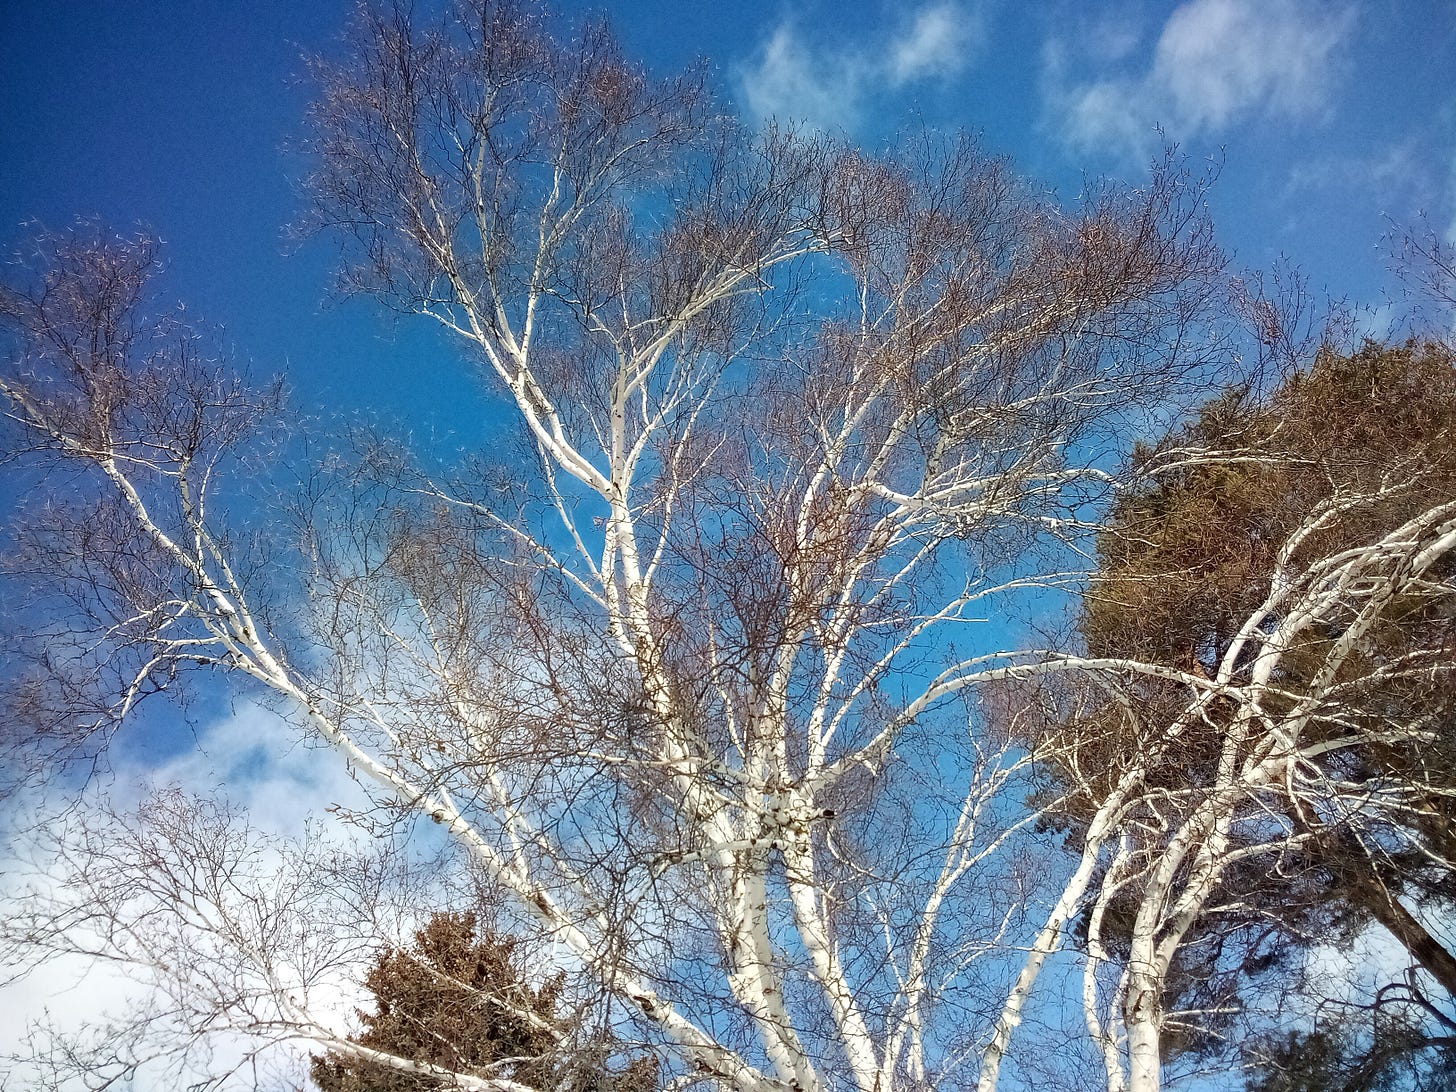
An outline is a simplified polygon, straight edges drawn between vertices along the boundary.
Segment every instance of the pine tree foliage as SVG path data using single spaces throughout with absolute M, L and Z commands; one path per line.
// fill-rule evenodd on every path
M 545 1092 L 647 1092 L 656 1087 L 656 1063 L 645 1057 L 611 1069 L 614 1046 L 608 1037 L 585 1038 L 561 1010 L 565 976 L 559 973 L 533 986 L 518 953 L 518 941 L 482 930 L 472 913 L 438 912 L 418 931 L 411 947 L 383 951 L 363 982 L 375 999 L 372 1011 L 358 1012 L 364 1029 L 352 1039 L 359 1045 L 447 1071 L 449 1075 L 418 1074 L 354 1056 L 327 1053 L 313 1058 L 312 1077 L 321 1092 L 408 1092 L 453 1086 L 458 1074 L 505 1079 Z
M 1376 1008 L 1373 1021 L 1357 1013 L 1311 1031 L 1292 1032 L 1247 1043 L 1246 1054 L 1252 1067 L 1248 1086 L 1251 1092 L 1453 1092 L 1456 1088 L 1456 1036 L 1435 1036 L 1406 1012 L 1383 1013 Z
M 1079 925 L 1095 957 L 1128 967 L 1139 931 L 1162 943 L 1154 1006 L 1161 1054 L 1224 1052 L 1251 1032 L 1240 1027 L 1241 993 L 1257 980 L 1270 992 L 1296 977 L 1305 947 L 1347 941 L 1374 920 L 1395 936 L 1421 974 L 1409 984 L 1427 1017 L 1444 1027 L 1456 988 L 1456 957 L 1420 920 L 1456 899 L 1456 843 L 1449 817 L 1456 790 L 1456 521 L 1456 364 L 1443 342 L 1414 342 L 1326 352 L 1268 393 L 1232 390 L 1206 405 L 1195 423 L 1140 455 L 1152 484 L 1119 501 L 1101 538 L 1099 573 L 1087 598 L 1082 628 L 1091 655 L 1164 666 L 1182 677 L 1131 676 L 1110 700 L 1094 698 L 1071 723 L 1075 761 L 1061 784 L 1075 786 L 1065 813 L 1069 830 L 1081 829 L 1129 768 L 1142 769 L 1121 855 L 1104 867 L 1098 896 Z M 1158 873 L 1181 834 L 1187 836 L 1178 868 Z M 1191 848 L 1193 837 L 1221 838 L 1216 856 Z M 1126 1007 L 1126 981 L 1105 988 Z M 1202 810 L 1221 793 L 1220 817 Z

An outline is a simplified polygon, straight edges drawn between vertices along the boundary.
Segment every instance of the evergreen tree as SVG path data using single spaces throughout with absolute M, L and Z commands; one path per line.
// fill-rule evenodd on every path
M 505 1078 L 540 1090 L 561 1089 L 576 1092 L 647 1092 L 656 1085 L 656 1063 L 642 1056 L 617 1071 L 609 1066 L 614 1047 L 606 1038 L 584 1043 L 559 1011 L 566 977 L 559 974 L 533 987 L 517 956 L 518 941 L 480 929 L 475 914 L 440 912 L 418 931 L 411 948 L 383 951 L 364 982 L 374 997 L 374 1011 L 359 1011 L 364 1028 L 353 1040 L 360 1045 L 457 1074 Z M 422 1075 L 331 1051 L 313 1058 L 312 1077 L 321 1092 L 401 1092 L 450 1087 L 450 1077 Z
M 1154 867 L 1180 807 L 1201 807 L 1228 755 L 1227 734 L 1256 691 L 1256 722 L 1272 726 L 1237 757 L 1243 763 L 1300 747 L 1297 785 L 1252 781 L 1239 802 L 1218 878 L 1163 976 L 1162 1057 L 1241 1048 L 1259 1089 L 1382 1088 L 1422 1069 L 1456 1031 L 1441 996 L 1456 997 L 1456 954 L 1423 924 L 1420 905 L 1456 899 L 1456 842 L 1446 802 L 1456 790 L 1456 561 L 1449 554 L 1387 599 L 1356 581 L 1279 653 L 1267 680 L 1257 670 L 1269 647 L 1247 634 L 1272 634 L 1286 622 L 1277 612 L 1261 615 L 1284 579 L 1303 579 L 1433 513 L 1447 521 L 1456 486 L 1456 367 L 1449 345 L 1415 341 L 1398 347 L 1370 343 L 1354 354 L 1324 353 L 1269 394 L 1233 390 L 1207 403 L 1197 421 L 1142 454 L 1151 484 L 1120 501 L 1100 539 L 1100 571 L 1087 596 L 1081 627 L 1091 656 L 1169 668 L 1125 679 L 1112 697 L 1088 700 L 1063 730 L 1078 741 L 1057 791 L 1082 783 L 1061 812 L 1073 839 L 1131 761 L 1144 764 L 1141 858 Z M 1238 994 L 1260 976 L 1275 996 L 1289 989 L 1308 945 L 1348 943 L 1374 920 L 1410 954 L 1410 978 L 1379 995 L 1381 1033 L 1295 1033 L 1245 1042 Z M 1104 957 L 1125 966 L 1145 891 L 1129 867 L 1106 881 L 1097 907 L 1096 942 Z M 1194 727 L 1165 740 L 1165 726 L 1188 714 L 1190 677 L 1208 680 L 1219 695 L 1201 705 Z M 1348 1077 L 1312 1077 L 1316 1063 Z M 1274 1057 L 1308 1062 L 1292 1069 Z

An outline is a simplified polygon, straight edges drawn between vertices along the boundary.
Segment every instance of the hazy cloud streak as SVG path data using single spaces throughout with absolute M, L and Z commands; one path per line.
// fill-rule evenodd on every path
M 874 46 L 859 43 L 831 48 L 808 38 L 792 16 L 780 23 L 750 62 L 738 68 L 734 78 L 747 115 L 756 120 L 802 121 L 820 129 L 854 130 L 865 122 L 876 101 L 920 82 L 952 80 L 968 68 L 984 38 L 984 22 L 978 9 L 958 0 L 944 0 L 924 6 L 897 23 L 887 41 Z
M 1328 110 L 1343 48 L 1352 35 L 1356 20 L 1353 7 L 1334 8 L 1306 0 L 1188 0 L 1168 16 L 1142 72 L 1086 73 L 1087 63 L 1078 50 L 1060 41 L 1049 42 L 1044 59 L 1044 91 L 1048 124 L 1066 144 L 1081 152 L 1108 150 L 1119 156 L 1144 157 L 1157 145 L 1159 126 L 1175 139 L 1220 132 L 1253 118 L 1312 118 Z

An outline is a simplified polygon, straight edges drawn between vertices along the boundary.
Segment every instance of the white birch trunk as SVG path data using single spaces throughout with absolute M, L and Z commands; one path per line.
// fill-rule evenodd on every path
M 1158 1092 L 1161 1086 L 1161 1067 L 1162 1061 L 1160 1037 L 1161 1025 L 1160 1002 L 1161 978 L 1133 972 L 1130 976 L 1125 1022 L 1128 1044 L 1128 1071 L 1127 1092 Z

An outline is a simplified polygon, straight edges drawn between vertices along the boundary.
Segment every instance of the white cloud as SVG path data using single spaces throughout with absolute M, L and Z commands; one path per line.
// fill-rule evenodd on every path
M 1071 71 L 1088 68 L 1085 48 L 1075 53 L 1063 42 L 1050 43 L 1043 68 L 1049 122 L 1071 146 L 1083 151 L 1100 149 L 1142 157 L 1156 144 L 1159 125 L 1177 138 L 1217 132 L 1254 118 L 1308 118 L 1327 109 L 1342 48 L 1350 37 L 1356 20 L 1354 7 L 1335 8 L 1309 0 L 1188 0 L 1173 11 L 1162 28 L 1145 70 L 1104 74 Z
M 189 748 L 159 768 L 129 763 L 118 768 L 118 781 L 144 789 L 174 785 L 190 793 L 204 795 L 219 790 L 245 810 L 253 827 L 276 837 L 300 837 L 309 821 L 334 804 L 359 810 L 369 804 L 362 788 L 349 775 L 343 757 L 333 749 L 305 746 L 295 728 L 261 707 L 241 704 L 233 715 L 203 731 L 195 748 Z
M 1302 191 L 1337 188 L 1360 189 L 1389 194 L 1414 195 L 1414 203 L 1418 205 L 1427 201 L 1436 188 L 1418 142 L 1413 137 L 1372 149 L 1366 154 L 1311 158 L 1290 167 L 1286 190 L 1291 197 Z
M 116 756 L 115 773 L 104 793 L 108 805 L 122 812 L 133 810 L 154 791 L 174 787 L 192 796 L 222 795 L 243 810 L 252 829 L 277 839 L 299 839 L 310 832 L 309 824 L 333 804 L 362 811 L 368 804 L 365 792 L 349 776 L 343 759 L 333 750 L 303 747 L 296 731 L 268 710 L 244 703 L 234 714 L 200 731 L 197 743 L 157 767 L 123 752 Z M 52 956 L 34 973 L 0 987 L 0 1085 L 39 1086 L 41 1072 L 27 1061 L 3 1062 L 7 1049 L 24 1056 L 33 1033 L 39 1046 L 47 1042 L 46 1029 L 71 1036 L 144 1011 L 159 996 L 144 975 L 123 964 L 70 953 Z M 25 846 L 16 843 L 0 862 L 0 897 L 14 897 L 26 890 L 62 892 L 64 880 L 50 862 L 24 860 Z M 128 1086 L 142 1092 L 178 1087 L 201 1075 L 180 1058 L 173 1065 L 145 1066 Z M 358 986 L 329 980 L 314 990 L 318 1011 L 344 1024 L 358 999 Z M 208 1072 L 218 1072 L 244 1057 L 249 1044 L 224 1032 L 210 1038 L 212 1053 L 205 1062 Z M 277 854 L 257 857 L 251 877 L 262 892 L 270 886 Z M 351 832 L 331 830 L 331 844 L 342 846 L 351 841 Z M 245 1070 L 224 1088 L 254 1087 Z M 286 1049 L 273 1061 L 285 1066 L 291 1056 Z
M 891 42 L 886 73 L 895 86 L 928 78 L 947 78 L 956 75 L 964 68 L 980 29 L 979 20 L 957 4 L 946 0 L 919 11 L 905 34 Z
M 40 971 L 0 988 L 0 1045 L 24 1055 L 34 1040 L 44 1041 L 43 1025 L 55 1020 L 73 1028 L 113 1012 L 133 1011 L 145 1002 L 145 992 L 123 968 L 80 956 L 67 954 L 51 958 Z M 19 1086 L 41 1086 L 40 1072 L 25 1062 L 14 1062 L 0 1069 L 0 1087 L 8 1087 L 12 1080 Z
M 864 59 L 856 54 L 815 55 L 802 41 L 796 28 L 789 22 L 780 26 L 759 52 L 756 63 L 739 74 L 740 87 L 748 113 L 754 117 L 805 120 L 824 128 L 853 128 L 858 124 L 866 76 Z
M 939 0 L 903 17 L 887 41 L 873 46 L 859 43 L 834 48 L 808 40 L 792 17 L 779 25 L 749 63 L 738 68 L 736 78 L 747 114 L 758 120 L 773 118 L 805 122 L 818 128 L 852 130 L 862 124 L 875 101 L 885 95 L 925 81 L 953 79 L 968 67 L 984 34 L 979 11 L 961 0 Z
M 1146 29 L 1139 20 L 1128 12 L 1114 6 L 1090 14 L 1090 23 L 1078 30 L 1077 41 L 1079 50 L 1092 61 L 1102 64 L 1114 64 L 1124 61 L 1132 55 L 1141 44 Z
M 1263 107 L 1283 115 L 1298 116 L 1316 112 L 1323 106 L 1328 88 L 1332 54 L 1351 28 L 1351 15 L 1287 0 L 1277 3 L 1261 0 L 1193 0 L 1173 12 L 1156 47 L 1153 81 L 1166 89 L 1181 120 L 1199 127 L 1220 128 L 1245 112 Z

